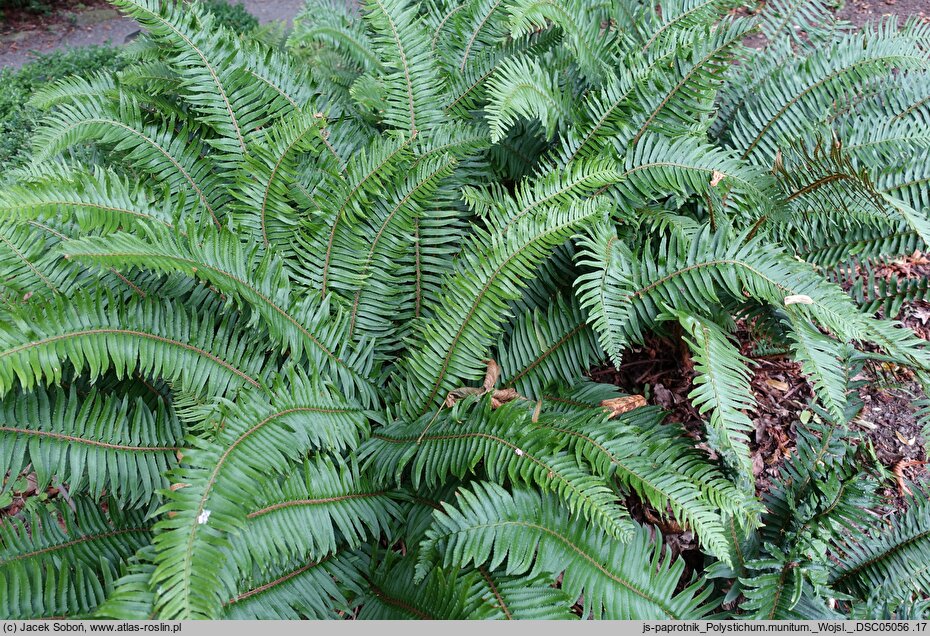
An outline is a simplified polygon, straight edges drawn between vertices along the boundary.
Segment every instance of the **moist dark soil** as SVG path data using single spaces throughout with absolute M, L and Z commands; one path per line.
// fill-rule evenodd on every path
M 57 25 L 64 27 L 73 22 L 78 14 L 94 9 L 113 9 L 107 0 L 49 0 L 43 4 L 43 9 L 24 7 L 3 7 L 0 11 L 0 34 L 9 34 L 17 32 L 41 30 L 46 30 Z
M 915 485 L 930 485 L 926 444 L 917 415 L 917 401 L 923 398 L 920 388 L 906 369 L 883 366 L 867 366 L 855 379 L 861 381 L 859 396 L 863 405 L 861 411 L 851 423 L 853 429 L 861 432 L 865 443 L 871 444 L 879 465 L 874 467 L 888 477 L 882 482 L 881 493 L 884 506 L 892 509 L 905 507 L 907 495 Z M 783 463 L 795 454 L 796 429 L 813 396 L 811 387 L 801 372 L 800 366 L 784 353 L 758 355 L 758 340 L 742 321 L 735 334 L 741 353 L 752 361 L 751 389 L 756 401 L 755 411 L 748 414 L 754 425 L 754 435 L 749 442 L 759 495 L 769 490 Z M 620 368 L 603 367 L 592 370 L 590 375 L 595 381 L 613 383 L 630 393 L 645 395 L 648 402 L 669 411 L 668 421 L 681 423 L 698 448 L 714 455 L 704 441 L 704 419 L 691 404 L 688 395 L 693 388 L 693 364 L 677 333 L 664 336 L 649 336 L 643 345 L 625 351 Z M 919 251 L 872 270 L 877 277 L 918 278 L 930 276 L 930 259 Z M 922 339 L 930 340 L 930 302 L 916 301 L 904 304 L 895 317 Z
M 844 0 L 840 0 L 841 7 L 836 11 L 837 16 L 852 23 L 857 26 L 862 26 L 868 22 L 887 16 L 898 16 L 903 19 L 914 17 L 925 20 L 930 20 L 930 3 L 926 0 Z

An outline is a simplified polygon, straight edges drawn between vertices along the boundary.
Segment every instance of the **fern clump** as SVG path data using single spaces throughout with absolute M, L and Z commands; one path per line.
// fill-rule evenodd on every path
M 927 345 L 901 324 L 874 315 L 924 295 L 926 280 L 844 291 L 835 281 L 929 242 L 930 26 L 886 21 L 856 32 L 832 19 L 818 1 L 773 1 L 754 18 L 733 18 L 737 0 L 581 1 L 367 0 L 358 15 L 320 0 L 299 16 L 284 50 L 226 30 L 205 10 L 171 0 L 113 0 L 147 30 L 119 72 L 62 81 L 32 97 L 48 114 L 34 138 L 34 159 L 0 191 L 0 455 L 5 495 L 23 472 L 69 489 L 67 501 L 0 523 L 0 613 L 6 617 L 221 618 L 698 618 L 727 612 L 740 617 L 793 618 L 927 615 L 930 503 L 920 490 L 889 523 L 872 520 L 878 478 L 849 424 L 858 411 L 859 372 L 868 364 L 904 367 L 925 387 L 930 381 Z M 813 418 L 798 430 L 798 449 L 773 489 L 759 499 L 753 474 L 751 365 L 732 337 L 738 320 L 798 362 L 814 391 Z M 702 446 L 645 399 L 586 379 L 586 370 L 606 360 L 619 365 L 625 352 L 655 332 L 679 337 L 695 366 L 691 403 L 703 417 Z M 694 572 L 637 513 L 643 506 L 695 533 L 705 558 Z M 769 43 L 762 52 L 741 43 L 760 29 Z

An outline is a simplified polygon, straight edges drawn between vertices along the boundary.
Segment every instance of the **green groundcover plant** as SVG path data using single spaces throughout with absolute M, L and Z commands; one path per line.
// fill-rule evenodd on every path
M 217 27 L 208 14 L 171 1 L 115 0 L 147 30 L 122 71 L 63 81 L 32 97 L 49 115 L 34 136 L 32 160 L 0 194 L 0 459 L 8 493 L 23 473 L 60 496 L 0 524 L 0 616 L 141 618 L 768 618 L 927 617 L 930 582 L 930 502 L 918 486 L 897 513 L 882 514 L 876 491 L 882 477 L 853 430 L 862 378 L 886 369 L 906 368 L 921 385 L 930 382 L 930 358 L 925 343 L 898 322 L 877 318 L 926 293 L 926 280 L 865 281 L 849 293 L 833 282 L 840 271 L 862 270 L 930 243 L 930 25 L 887 21 L 856 32 L 833 20 L 819 0 L 772 0 L 759 15 L 741 18 L 733 0 L 428 0 L 367 0 L 357 16 L 339 4 L 312 4 L 297 20 L 285 51 Z M 797 359 L 816 394 L 791 459 L 763 498 L 756 495 L 751 457 L 751 364 L 732 336 L 739 323 L 765 348 Z M 643 399 L 584 378 L 589 367 L 621 357 L 653 332 L 681 342 L 694 366 L 692 403 L 705 418 L 701 445 Z M 688 567 L 638 509 L 694 532 L 705 560 Z M 767 42 L 761 51 L 743 45 L 749 35 Z
M 30 141 L 35 128 L 42 115 L 41 110 L 29 104 L 30 97 L 38 90 L 65 77 L 86 76 L 105 70 L 118 70 L 122 65 L 117 49 L 109 46 L 88 46 L 66 51 L 41 55 L 17 69 L 7 68 L 0 70 L 0 85 L 3 89 L 0 93 L 0 169 L 5 170 L 0 176 L 0 182 L 7 182 L 11 176 L 10 171 L 27 163 L 31 156 Z

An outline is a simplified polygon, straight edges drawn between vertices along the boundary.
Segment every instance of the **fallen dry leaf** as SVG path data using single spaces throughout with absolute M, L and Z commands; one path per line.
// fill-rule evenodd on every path
M 647 405 L 646 399 L 641 394 L 603 400 L 600 405 L 605 408 L 610 414 L 610 418 L 614 418 L 622 414 Z
M 490 391 L 494 389 L 499 379 L 501 372 L 500 366 L 498 364 L 494 359 L 487 359 L 485 362 L 487 366 L 485 377 L 483 383 L 483 387 L 485 391 Z
M 783 381 L 767 378 L 765 381 L 767 385 L 786 393 L 790 388 L 790 385 Z
M 896 479 L 900 496 L 911 495 L 912 491 L 907 486 L 905 482 L 904 470 L 910 467 L 927 465 L 927 461 L 909 460 L 900 460 L 892 467 L 891 471 Z

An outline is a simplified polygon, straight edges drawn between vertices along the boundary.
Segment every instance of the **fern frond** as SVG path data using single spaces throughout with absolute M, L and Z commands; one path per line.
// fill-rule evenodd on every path
M 501 368 L 504 387 L 513 387 L 522 395 L 532 398 L 540 398 L 545 388 L 557 383 L 570 383 L 576 379 L 580 370 L 589 368 L 603 355 L 593 332 L 588 325 L 586 317 L 575 300 L 557 296 L 544 312 L 537 309 L 527 311 L 518 317 L 512 331 L 497 346 L 498 355 L 497 360 Z
M 919 494 L 912 502 L 908 510 L 893 517 L 889 525 L 876 521 L 867 530 L 866 536 L 872 540 L 859 543 L 847 542 L 841 546 L 840 561 L 831 571 L 830 584 L 839 590 L 865 595 L 878 590 L 887 598 L 903 599 L 909 597 L 912 592 L 926 590 L 930 584 L 930 569 L 925 567 L 930 549 L 930 506 L 924 494 Z
M 531 218 L 526 217 L 514 225 L 503 235 L 494 235 L 478 230 L 463 249 L 465 255 L 456 262 L 455 271 L 445 282 L 446 304 L 435 309 L 435 315 L 417 325 L 416 339 L 424 345 L 423 349 L 413 351 L 400 362 L 400 408 L 416 417 L 433 409 L 463 379 L 478 378 L 483 372 L 482 363 L 492 342 L 496 339 L 506 301 L 519 296 L 522 283 L 552 250 L 602 213 L 599 202 L 593 201 L 566 209 L 554 208 L 542 210 Z
M 186 237 L 178 237 L 164 233 L 151 234 L 148 241 L 131 234 L 121 233 L 99 238 L 85 238 L 68 244 L 69 257 L 118 267 L 130 265 L 167 273 L 177 272 L 196 276 L 239 300 L 242 306 L 253 312 L 253 321 L 260 316 L 281 349 L 288 349 L 294 358 L 306 354 L 316 367 L 327 372 L 344 383 L 343 389 L 369 403 L 373 400 L 373 390 L 367 378 L 371 355 L 362 348 L 353 351 L 343 335 L 346 327 L 343 318 L 330 312 L 329 304 L 307 296 L 303 301 L 295 301 L 281 261 L 272 254 L 262 256 L 258 246 L 246 247 L 234 235 L 208 232 L 195 237 L 193 231 Z
M 569 446 L 585 457 L 597 473 L 609 478 L 614 476 L 663 515 L 669 509 L 672 517 L 695 531 L 704 549 L 726 562 L 730 562 L 731 556 L 724 525 L 724 514 L 732 515 L 743 525 L 756 525 L 761 508 L 725 478 L 720 468 L 696 451 L 678 427 L 660 424 L 665 414 L 652 408 L 638 408 L 613 420 L 607 420 L 602 408 L 593 407 L 590 413 L 583 413 L 541 423 L 568 439 Z
M 343 617 L 350 609 L 346 587 L 358 594 L 362 579 L 357 556 L 347 552 L 341 552 L 334 555 L 328 555 L 317 561 L 294 561 L 258 572 L 240 582 L 238 593 L 224 604 L 223 620 L 310 620 L 337 619 Z
M 431 55 L 430 38 L 421 20 L 417 15 L 417 6 L 405 0 L 366 0 L 364 17 L 375 33 L 374 42 L 378 50 L 382 65 L 387 71 L 383 76 L 387 109 L 383 115 L 383 121 L 389 127 L 404 131 L 406 136 L 415 137 L 422 133 L 428 137 L 441 120 L 442 86 Z
M 160 591 L 155 606 L 161 616 L 214 617 L 219 615 L 224 590 L 233 590 L 235 586 L 222 568 L 230 534 L 246 525 L 248 507 L 259 498 L 252 485 L 268 474 L 283 473 L 311 449 L 340 450 L 357 446 L 367 426 L 359 409 L 343 403 L 319 383 L 293 374 L 287 380 L 287 388 L 277 387 L 270 400 L 262 392 L 253 391 L 240 397 L 221 414 L 222 422 L 214 440 L 190 438 L 191 449 L 186 452 L 181 466 L 170 475 L 174 486 L 165 492 L 166 502 L 161 511 L 169 514 L 155 525 L 156 568 L 152 574 L 152 584 Z
M 583 597 L 585 615 L 617 620 L 676 619 L 700 618 L 707 612 L 703 604 L 710 592 L 698 583 L 692 583 L 676 594 L 676 590 L 684 565 L 682 561 L 661 556 L 659 546 L 653 543 L 646 528 L 638 528 L 631 543 L 603 542 L 596 530 L 566 513 L 557 501 L 522 489 L 511 494 L 497 485 L 478 482 L 471 490 L 460 490 L 456 508 L 448 505 L 435 515 L 434 525 L 421 547 L 422 554 L 417 572 L 420 577 L 431 571 L 431 564 L 440 563 L 445 568 L 487 563 L 493 568 L 503 564 L 505 573 L 517 575 L 531 572 L 563 573 L 561 589 L 574 598 Z
M 525 55 L 506 60 L 499 65 L 487 83 L 488 103 L 485 109 L 487 121 L 491 131 L 491 140 L 496 143 L 501 141 L 507 132 L 519 118 L 539 120 L 545 131 L 546 138 L 551 139 L 561 124 L 567 120 L 570 109 L 568 96 L 559 85 L 558 74 L 555 69 L 545 69 L 533 58 Z
M 52 620 L 90 618 L 92 613 L 105 598 L 107 590 L 92 570 L 82 565 L 60 568 L 44 568 L 36 562 L 13 566 L 11 573 L 0 575 L 0 612 L 8 620 Z
M 96 97 L 59 106 L 37 131 L 34 143 L 38 161 L 46 160 L 77 144 L 92 141 L 109 149 L 124 163 L 149 176 L 155 184 L 166 184 L 172 192 L 183 193 L 184 209 L 187 215 L 202 219 L 206 224 L 211 221 L 219 227 L 225 195 L 222 190 L 213 159 L 205 154 L 205 145 L 191 126 L 185 123 L 177 130 L 174 122 L 170 120 L 160 125 L 146 123 L 141 105 L 132 97 L 123 96 L 114 104 Z
M 301 463 L 281 482 L 270 482 L 265 490 L 254 497 L 246 517 L 247 521 L 241 532 L 232 539 L 229 558 L 239 572 L 249 572 L 264 565 L 309 557 L 320 561 L 328 554 L 344 548 L 355 549 L 367 540 L 378 538 L 402 514 L 393 498 L 397 493 L 375 485 L 361 475 L 357 467 L 324 456 Z M 306 533 L 305 528 L 313 528 L 313 533 Z
M 18 384 L 26 391 L 42 383 L 60 383 L 66 361 L 93 381 L 109 370 L 122 378 L 136 370 L 148 377 L 164 377 L 178 382 L 180 387 L 192 394 L 222 395 L 246 385 L 261 387 L 267 382 L 268 363 L 256 336 L 244 333 L 240 322 L 233 315 L 221 320 L 185 309 L 182 305 L 149 300 L 121 303 L 111 298 L 76 296 L 64 301 L 52 303 L 30 312 L 29 321 L 4 326 L 0 334 L 0 393 L 6 394 Z
M 750 376 L 747 361 L 719 326 L 711 321 L 680 313 L 677 317 L 685 332 L 690 335 L 684 338 L 694 356 L 696 376 L 693 382 L 694 388 L 688 397 L 701 414 L 712 411 L 708 422 L 707 440 L 710 446 L 719 452 L 741 486 L 749 489 L 753 483 L 752 461 L 749 451 L 749 439 L 755 428 L 745 411 L 754 411 L 755 401 L 749 385 Z
M 361 451 L 365 470 L 371 470 L 379 481 L 398 480 L 408 468 L 413 488 L 423 484 L 430 486 L 440 483 L 448 476 L 462 478 L 476 471 L 480 463 L 485 477 L 499 484 L 507 480 L 535 485 L 558 494 L 568 508 L 589 520 L 611 535 L 622 539 L 630 536 L 632 524 L 627 512 L 615 499 L 605 480 L 595 476 L 571 454 L 559 451 L 560 444 L 551 431 L 533 424 L 525 404 L 511 403 L 491 412 L 486 400 L 456 417 L 445 412 L 431 418 L 426 416 L 410 423 L 397 422 L 374 433 Z
M 66 223 L 72 220 L 84 231 L 113 232 L 120 228 L 131 228 L 140 222 L 159 223 L 170 227 L 176 219 L 154 193 L 113 172 L 96 169 L 92 172 L 69 174 L 66 178 L 50 178 L 40 181 L 31 181 L 28 186 L 12 186 L 0 192 L 0 213 L 6 219 L 31 220 L 53 220 Z
M 38 490 L 44 490 L 54 479 L 67 484 L 71 492 L 87 491 L 97 500 L 106 492 L 122 507 L 131 508 L 150 503 L 156 490 L 168 484 L 163 475 L 176 464 L 175 454 L 180 451 L 182 431 L 175 415 L 159 401 L 156 411 L 150 409 L 140 400 L 120 399 L 94 391 L 85 397 L 79 397 L 73 386 L 70 391 L 37 389 L 34 393 L 9 395 L 0 402 L 0 471 L 16 476 L 28 464 L 36 474 Z

